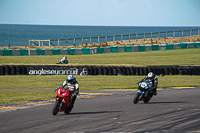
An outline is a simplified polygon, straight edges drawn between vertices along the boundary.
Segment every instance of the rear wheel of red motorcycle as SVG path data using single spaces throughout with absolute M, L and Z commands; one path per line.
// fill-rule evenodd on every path
M 71 107 L 71 103 L 64 112 L 66 114 L 70 114 L 71 111 L 73 107 Z
M 57 100 L 54 105 L 52 110 L 52 114 L 54 115 L 58 115 L 57 114 L 59 111 L 59 101 Z
M 137 92 L 133 100 L 133 103 L 136 104 L 139 102 L 139 97 L 140 99 L 141 94 Z

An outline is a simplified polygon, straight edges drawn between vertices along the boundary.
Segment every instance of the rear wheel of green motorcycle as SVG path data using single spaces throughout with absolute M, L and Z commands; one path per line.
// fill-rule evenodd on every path
M 59 111 L 59 100 L 57 100 L 54 105 L 52 110 L 52 114 L 54 115 L 58 115 L 57 114 Z
M 137 92 L 133 100 L 133 103 L 136 104 L 139 102 L 139 99 L 141 95 L 139 92 Z

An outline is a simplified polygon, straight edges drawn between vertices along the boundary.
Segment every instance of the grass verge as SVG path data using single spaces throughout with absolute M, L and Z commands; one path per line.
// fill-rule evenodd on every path
M 46 98 L 54 97 L 55 93 L 56 92 L 53 92 L 55 88 L 59 87 L 66 78 L 66 76 L 64 75 L 45 75 L 40 76 L 28 75 L 13 76 L 9 75 L 11 76 L 0 76 L 0 85 L 1 83 L 0 89 L 52 89 L 52 92 L 47 91 L 43 92 L 33 92 L 13 91 L 9 91 L 1 90 L 0 99 L 0 104 L 21 101 L 32 100 Z M 102 89 L 137 89 L 137 85 L 136 83 L 140 81 L 145 76 L 75 76 L 77 79 L 80 85 L 80 90 Z M 177 87 L 183 87 L 200 86 L 200 76 L 189 76 L 177 75 L 175 76 L 170 76 L 158 77 L 159 85 L 158 83 L 158 88 Z
M 40 91 L 41 92 L 37 91 L 32 92 L 26 91 L 0 91 L 1 92 L 0 95 L 0 104 L 10 103 L 17 102 L 32 100 L 35 100 L 47 98 L 51 98 L 55 96 L 55 93 L 52 91 L 53 92 L 47 91 L 44 92 Z
M 95 54 L 85 55 L 67 55 L 67 57 L 69 61 L 69 65 L 77 65 L 82 64 L 93 65 L 97 64 L 104 65 L 128 65 L 145 66 L 166 65 L 200 65 L 200 59 L 199 61 L 200 53 L 200 48 L 192 48 L 190 49 L 178 49 L 174 50 L 156 51 L 137 52 L 119 53 Z M 0 56 L 0 64 L 8 64 L 6 65 L 13 64 L 30 64 L 28 65 L 34 64 L 38 65 L 39 64 L 53 64 L 55 65 L 57 61 L 61 59 L 63 55 L 50 55 L 46 56 Z

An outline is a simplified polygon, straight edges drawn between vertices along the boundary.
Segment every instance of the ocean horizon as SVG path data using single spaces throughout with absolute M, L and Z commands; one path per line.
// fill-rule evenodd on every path
M 29 45 L 29 40 L 52 40 L 52 42 L 56 47 L 58 44 L 57 40 L 60 39 L 59 44 L 59 46 L 66 46 L 66 39 L 70 39 L 68 41 L 68 45 L 74 45 L 74 41 L 73 38 L 77 38 L 76 41 L 76 45 L 78 45 L 82 44 L 82 37 L 83 39 L 84 37 L 83 43 L 88 43 L 90 42 L 89 38 L 92 37 L 92 43 L 96 43 L 98 42 L 98 38 L 96 37 L 100 37 L 100 43 L 104 43 L 105 41 L 105 36 L 108 36 L 107 41 L 113 41 L 113 36 L 116 35 L 115 39 L 116 41 L 121 40 L 121 35 L 124 35 L 122 40 L 128 40 L 128 34 L 132 34 L 131 38 L 132 40 L 136 38 L 133 34 L 142 34 L 137 38 L 139 39 L 143 38 L 143 34 L 146 33 L 153 33 L 162 32 L 164 33 L 160 35 L 160 37 L 164 37 L 167 35 L 163 32 L 170 31 L 177 31 L 188 30 L 188 32 L 184 32 L 184 36 L 189 36 L 190 34 L 190 30 L 196 29 L 200 29 L 200 26 L 96 26 L 74 25 L 42 25 L 22 24 L 0 24 L 0 46 L 25 46 Z M 192 35 L 198 35 L 198 31 L 197 30 L 192 32 Z M 183 34 L 179 32 L 174 36 L 179 37 Z M 168 33 L 168 37 L 172 37 L 174 33 Z M 153 34 L 153 38 L 157 38 L 158 36 L 157 34 Z M 144 37 L 149 38 L 150 35 L 147 35 Z

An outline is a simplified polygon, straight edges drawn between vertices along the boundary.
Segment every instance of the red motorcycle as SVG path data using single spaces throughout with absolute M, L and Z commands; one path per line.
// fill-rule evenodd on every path
M 71 111 L 73 107 L 71 105 L 72 101 L 70 95 L 69 96 L 70 91 L 68 87 L 67 88 L 63 88 L 62 86 L 60 87 L 59 88 L 54 91 L 56 91 L 55 102 L 54 107 L 53 105 L 52 113 L 53 115 L 57 115 L 58 112 L 64 111 L 65 114 L 69 114 Z

